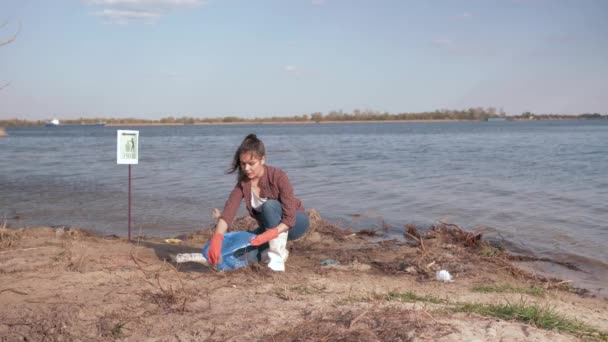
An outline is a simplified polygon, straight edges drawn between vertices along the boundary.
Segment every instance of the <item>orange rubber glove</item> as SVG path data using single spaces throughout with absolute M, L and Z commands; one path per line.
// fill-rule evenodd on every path
M 254 246 L 258 246 L 268 242 L 269 241 L 278 237 L 279 233 L 277 228 L 271 228 L 273 229 L 268 229 L 263 233 L 258 235 L 254 238 L 251 241 L 251 245 Z
M 224 236 L 225 235 L 217 233 L 212 236 L 212 237 L 210 241 L 210 245 L 208 251 L 208 258 L 211 265 L 216 265 L 219 263 L 221 255 L 221 249 Z

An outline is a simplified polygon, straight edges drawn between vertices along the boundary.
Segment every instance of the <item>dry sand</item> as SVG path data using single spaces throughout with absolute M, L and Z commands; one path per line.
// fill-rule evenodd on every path
M 469 313 L 454 312 L 453 308 L 464 303 L 513 303 L 522 301 L 552 306 L 558 312 L 604 332 L 608 331 L 608 300 L 574 292 L 556 280 L 541 279 L 515 268 L 503 253 L 496 254 L 473 235 L 446 227 L 422 238 L 423 242 L 383 241 L 362 233 L 354 234 L 321 220 L 313 214 L 312 219 L 315 230 L 304 239 L 288 246 L 291 252 L 286 273 L 273 273 L 262 265 L 255 264 L 233 272 L 216 272 L 198 264 L 173 265 L 166 261 L 170 253 L 198 252 L 209 237 L 209 230 L 180 237 L 186 241 L 178 245 L 165 243 L 163 239 L 141 238 L 129 244 L 124 238 L 95 236 L 79 229 L 57 229 L 45 227 L 22 229 L 0 229 L 0 340 L 55 341 L 85 340 L 90 341 L 258 341 L 571 341 L 581 339 L 600 340 L 606 336 L 599 333 L 584 336 L 546 330 L 521 322 L 491 318 Z M 538 296 L 515 293 L 482 293 L 471 291 L 477 285 L 508 285 L 519 288 L 543 288 L 545 294 Z M 447 268 L 454 276 L 454 283 L 440 283 L 434 279 L 434 271 Z M 237 230 L 254 226 L 246 217 L 236 222 Z M 419 297 L 409 300 L 397 300 L 398 294 L 413 292 Z M 325 266 L 319 264 L 326 259 L 336 260 L 340 264 Z

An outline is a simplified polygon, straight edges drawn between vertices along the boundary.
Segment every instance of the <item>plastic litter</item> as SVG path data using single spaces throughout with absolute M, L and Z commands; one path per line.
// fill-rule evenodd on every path
M 453 282 L 451 274 L 446 270 L 441 270 L 436 272 L 436 277 L 437 281 L 444 282 Z
M 209 264 L 207 260 L 202 254 L 203 253 L 181 253 L 183 254 L 171 255 L 170 254 L 170 258 L 171 258 L 173 262 L 178 263 L 192 262 L 201 263 L 205 265 L 209 265 Z
M 319 263 L 323 266 L 332 265 L 337 264 L 335 265 L 339 264 L 339 261 L 332 259 L 326 259 L 322 261 Z
M 221 257 L 220 261 L 217 266 L 217 270 L 235 270 L 249 264 L 253 261 L 248 258 L 251 253 L 247 253 L 257 248 L 251 246 L 250 242 L 256 235 L 248 232 L 244 232 L 230 232 L 224 234 L 224 239 L 222 244 Z M 202 250 L 202 255 L 208 260 L 208 255 L 209 243 L 207 243 Z

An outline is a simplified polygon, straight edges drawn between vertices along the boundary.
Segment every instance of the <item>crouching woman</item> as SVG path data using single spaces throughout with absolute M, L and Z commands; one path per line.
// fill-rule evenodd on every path
M 221 255 L 221 250 L 224 234 L 231 225 L 240 206 L 241 200 L 245 199 L 246 207 L 250 215 L 258 222 L 259 226 L 253 233 L 258 235 L 251 240 L 251 245 L 256 247 L 262 261 L 268 263 L 268 267 L 275 271 L 285 271 L 285 263 L 289 254 L 286 246 L 287 240 L 294 240 L 303 236 L 309 228 L 309 221 L 301 201 L 294 196 L 292 186 L 285 172 L 279 169 L 265 164 L 265 148 L 263 142 L 254 134 L 248 134 L 235 152 L 231 168 L 228 173 L 238 172 L 236 184 L 228 198 L 216 226 L 215 232 L 211 239 L 208 254 L 209 262 L 213 265 L 217 265 Z

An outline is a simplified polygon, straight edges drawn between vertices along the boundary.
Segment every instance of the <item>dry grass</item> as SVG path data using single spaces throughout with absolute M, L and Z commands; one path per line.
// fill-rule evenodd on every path
M 301 323 L 281 332 L 263 337 L 261 341 L 412 341 L 417 337 L 428 335 L 430 337 L 435 339 L 454 332 L 450 326 L 434 322 L 429 322 L 428 318 L 415 311 L 391 307 L 374 307 L 369 309 L 365 308 L 340 309 L 330 312 L 321 312 L 312 314 Z
M 0 249 L 3 249 L 12 247 L 16 245 L 18 241 L 21 237 L 21 231 L 8 228 L 6 228 L 6 220 L 1 228 L 0 226 Z
M 99 318 L 96 324 L 97 329 L 100 336 L 110 339 L 115 339 L 123 337 L 125 334 L 126 326 L 130 321 L 121 317 L 121 315 L 116 313 L 112 313 L 110 314 L 104 315 Z
M 144 275 L 143 279 L 151 288 L 142 291 L 141 296 L 144 300 L 155 303 L 163 313 L 184 313 L 188 302 L 192 301 L 192 297 L 185 289 L 181 273 L 171 264 L 163 262 L 159 268 L 152 270 L 148 270 L 142 265 L 143 261 L 139 261 L 135 255 L 131 254 L 131 258 L 137 268 Z M 166 280 L 164 287 L 161 277 L 165 269 L 169 269 L 174 276 L 172 279 L 177 280 L 177 284 Z
M 302 285 L 292 286 L 290 287 L 286 286 L 282 286 L 275 288 L 274 293 L 278 298 L 285 300 L 296 300 L 300 299 L 304 296 L 317 295 L 326 292 L 326 286 L 307 285 L 306 284 Z

